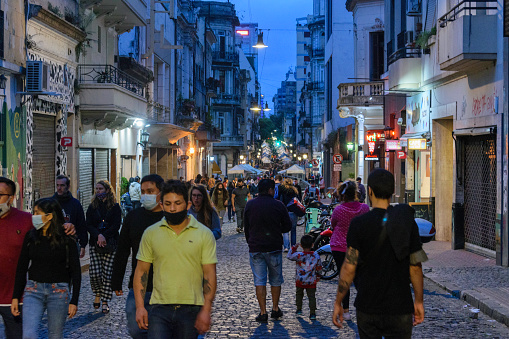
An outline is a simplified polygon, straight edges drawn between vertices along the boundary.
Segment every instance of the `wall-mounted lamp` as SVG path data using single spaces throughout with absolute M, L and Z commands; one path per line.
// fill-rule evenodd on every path
M 143 131 L 140 136 L 140 142 L 136 143 L 144 148 L 142 149 L 146 149 L 147 145 L 149 141 L 149 138 L 150 134 L 148 132 L 144 131 Z
M 0 77 L 0 89 L 6 89 L 6 87 L 7 77 L 3 74 L 1 74 Z
M 194 146 L 193 148 L 192 146 L 189 150 L 190 155 L 191 154 L 194 154 L 195 152 Z
M 353 151 L 354 149 L 354 144 L 350 142 L 351 143 L 347 143 L 347 150 L 349 151 Z
M 307 154 L 303 154 L 303 159 L 307 159 L 308 157 L 308 155 Z

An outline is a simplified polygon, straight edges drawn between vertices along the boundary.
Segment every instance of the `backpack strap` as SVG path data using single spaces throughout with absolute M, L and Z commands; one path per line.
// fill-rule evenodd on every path
M 388 218 L 388 211 L 386 211 L 383 218 L 382 223 L 382 229 L 379 236 L 376 244 L 372 251 L 370 252 L 369 253 L 365 259 L 359 259 L 359 262 L 358 267 L 364 266 L 365 265 L 369 262 L 378 254 L 379 250 L 386 239 L 387 237 L 387 230 L 386 225 Z

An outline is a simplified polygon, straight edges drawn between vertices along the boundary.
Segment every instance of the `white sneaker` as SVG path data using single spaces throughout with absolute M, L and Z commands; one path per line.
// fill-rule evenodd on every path
M 351 316 L 349 312 L 345 312 L 344 314 L 343 312 L 343 320 L 345 321 L 349 321 L 351 320 Z

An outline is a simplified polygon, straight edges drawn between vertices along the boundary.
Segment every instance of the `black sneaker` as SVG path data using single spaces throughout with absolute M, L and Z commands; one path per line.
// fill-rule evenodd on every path
M 296 315 L 302 315 L 303 314 L 302 310 L 298 309 L 296 312 Z
M 259 322 L 268 322 L 268 316 L 267 312 L 266 314 L 261 314 L 261 313 L 256 317 L 256 321 Z
M 277 319 L 283 316 L 283 312 L 278 306 L 278 310 L 276 311 L 272 310 L 271 313 L 271 318 L 276 319 Z
M 316 319 L 316 314 L 312 313 L 311 313 L 309 318 L 311 319 L 309 320 L 316 320 L 317 318 Z

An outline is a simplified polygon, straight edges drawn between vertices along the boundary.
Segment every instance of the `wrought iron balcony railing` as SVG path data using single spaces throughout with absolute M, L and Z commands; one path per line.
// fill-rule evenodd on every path
M 145 85 L 131 76 L 111 65 L 78 65 L 78 79 L 80 84 L 101 83 L 110 84 L 114 84 L 128 90 L 141 97 L 145 97 Z
M 404 47 L 400 49 L 388 56 L 387 61 L 387 65 L 389 65 L 400 59 L 405 58 L 417 58 L 421 57 L 421 50 L 417 47 L 418 48 L 412 47 Z

